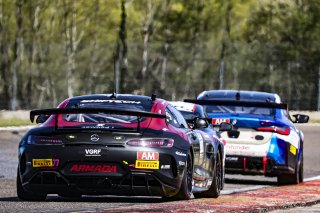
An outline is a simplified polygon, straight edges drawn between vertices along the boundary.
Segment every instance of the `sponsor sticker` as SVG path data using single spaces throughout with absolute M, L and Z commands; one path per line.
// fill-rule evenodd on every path
M 101 154 L 101 149 L 85 149 L 85 156 L 101 156 L 101 155 L 100 152 Z
M 173 106 L 180 111 L 191 112 L 195 112 L 196 108 L 196 106 L 197 105 L 183 102 L 175 102 L 177 103 L 172 103 Z
M 212 124 L 215 125 L 219 125 L 223 122 L 225 122 L 230 123 L 230 119 L 226 118 L 216 118 L 218 119 L 212 118 Z
M 159 161 L 148 161 L 140 160 L 136 160 L 135 167 L 135 168 L 148 169 L 159 169 Z
M 185 166 L 185 162 L 181 161 L 178 161 L 178 164 L 181 166 Z
M 170 169 L 170 165 L 161 165 L 161 169 Z
M 228 161 L 238 161 L 238 157 L 226 157 L 225 160 Z
M 290 145 L 290 152 L 294 155 L 296 155 L 297 150 L 294 146 Z
M 94 99 L 92 100 L 82 100 L 79 102 L 84 103 L 111 103 L 126 104 L 139 104 L 142 102 L 138 101 L 124 100 L 112 100 L 114 99 L 108 100 Z
M 159 160 L 159 153 L 157 152 L 137 152 L 137 160 Z
M 35 167 L 57 167 L 59 164 L 59 159 L 32 159 L 32 166 Z
M 179 151 L 176 151 L 175 154 L 179 156 L 187 156 L 187 154 Z

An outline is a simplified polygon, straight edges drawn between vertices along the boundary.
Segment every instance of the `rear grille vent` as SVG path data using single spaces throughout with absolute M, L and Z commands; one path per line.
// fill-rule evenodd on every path
M 67 183 L 58 173 L 54 172 L 41 172 L 39 173 L 31 179 L 30 183 L 33 184 L 51 184 L 55 185 L 60 184 L 67 184 Z

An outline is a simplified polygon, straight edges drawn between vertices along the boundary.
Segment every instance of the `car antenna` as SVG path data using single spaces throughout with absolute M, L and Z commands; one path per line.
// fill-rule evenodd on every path
M 241 100 L 240 99 L 240 92 L 239 90 L 236 94 L 236 96 L 235 96 L 237 101 Z
M 113 97 L 113 95 L 119 92 L 119 80 L 120 82 L 119 77 L 120 79 L 119 65 L 116 54 L 114 52 L 113 56 L 114 70 L 114 75 L 113 94 L 111 97 Z
M 115 91 L 114 91 L 110 97 L 110 99 L 116 99 L 117 98 L 116 95 L 117 95 Z
M 155 101 L 156 97 L 155 93 L 154 95 L 153 93 L 151 96 L 151 101 Z

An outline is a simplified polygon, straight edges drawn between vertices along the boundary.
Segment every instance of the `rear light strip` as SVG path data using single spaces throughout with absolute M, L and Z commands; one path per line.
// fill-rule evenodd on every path
M 127 141 L 127 145 L 132 146 L 149 147 L 173 147 L 174 141 L 173 139 L 165 138 L 139 138 L 135 139 L 131 139 Z
M 30 135 L 28 138 L 27 142 L 28 144 L 39 145 L 59 145 L 63 144 L 63 141 L 61 139 L 53 137 L 45 136 L 40 136 Z
M 288 127 L 281 127 L 275 126 L 272 126 L 268 127 L 261 127 L 257 128 L 258 131 L 273 132 L 283 135 L 289 135 L 290 133 L 290 128 Z

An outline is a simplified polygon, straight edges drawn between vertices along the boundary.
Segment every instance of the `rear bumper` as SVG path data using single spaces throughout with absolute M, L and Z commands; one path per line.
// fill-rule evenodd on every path
M 186 162 L 186 157 L 174 154 L 177 151 L 182 151 L 175 148 L 164 149 L 133 147 L 123 148 L 102 148 L 98 147 L 101 151 L 99 156 L 86 156 L 85 149 L 90 149 L 85 146 L 73 147 L 66 147 L 54 146 L 49 148 L 42 146 L 27 146 L 20 148 L 19 159 L 19 173 L 21 176 L 22 184 L 25 190 L 50 194 L 58 194 L 71 193 L 94 195 L 115 195 L 164 196 L 169 197 L 175 195 L 179 191 L 185 166 L 177 162 Z M 144 169 L 136 168 L 137 154 L 142 150 L 145 152 L 157 152 L 159 156 L 158 164 L 158 169 Z M 54 162 L 52 167 L 39 167 L 32 164 L 35 159 L 52 159 Z
M 226 158 L 226 167 L 225 169 L 226 173 L 231 174 L 255 175 L 276 176 L 279 174 L 293 174 L 295 170 L 291 167 L 287 165 L 283 165 L 277 164 L 275 162 L 272 158 L 264 157 L 253 157 L 237 156 L 233 156 L 227 155 Z
M 146 172 L 130 172 L 126 175 L 120 178 L 110 177 L 67 177 L 56 171 L 42 171 L 34 174 L 30 180 L 23 183 L 24 190 L 49 194 L 63 194 L 67 193 L 69 194 L 92 195 L 113 195 L 142 196 L 174 196 L 179 190 L 181 183 L 178 181 L 174 184 L 170 186 L 164 183 L 157 177 L 154 174 Z

